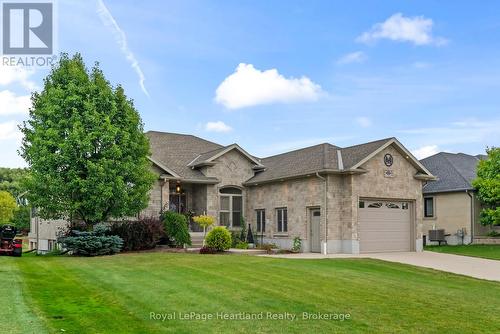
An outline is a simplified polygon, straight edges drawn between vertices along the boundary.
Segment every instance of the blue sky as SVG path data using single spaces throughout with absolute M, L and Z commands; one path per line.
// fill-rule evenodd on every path
M 57 3 L 58 50 L 70 53 L 81 52 L 89 65 L 98 60 L 108 79 L 114 84 L 121 83 L 141 114 L 147 130 L 189 133 L 224 144 L 237 142 L 251 153 L 262 157 L 323 142 L 346 146 L 382 138 L 395 136 L 420 158 L 441 151 L 482 154 L 486 146 L 499 146 L 500 139 L 500 3 L 484 1 L 479 5 L 472 2 L 400 1 L 142 1 L 61 1 Z M 16 154 L 20 138 L 15 125 L 25 119 L 29 91 L 40 88 L 47 69 L 13 69 L 0 66 L 0 166 L 23 166 L 24 162 Z

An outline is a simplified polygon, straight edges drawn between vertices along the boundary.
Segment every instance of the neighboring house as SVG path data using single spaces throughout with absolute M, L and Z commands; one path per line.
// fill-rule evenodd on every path
M 29 249 L 37 249 L 41 252 L 48 252 L 56 249 L 57 241 L 58 234 L 64 230 L 67 226 L 67 220 L 45 220 L 35 216 L 31 220 L 30 231 L 28 235 L 29 241 Z
M 423 191 L 424 201 L 423 215 L 424 229 L 424 235 L 428 236 L 428 231 L 434 229 L 443 229 L 450 235 L 446 237 L 448 244 L 469 244 L 475 236 L 483 236 L 491 230 L 481 225 L 479 218 L 481 207 L 471 182 L 476 178 L 476 169 L 479 161 L 487 157 L 483 155 L 474 156 L 461 153 L 457 154 L 442 152 L 421 160 L 421 163 L 438 179 L 424 185 Z
M 422 247 L 422 186 L 424 182 L 435 178 L 396 138 L 388 138 L 364 144 L 343 148 L 326 143 L 261 159 L 253 156 L 236 144 L 224 146 L 190 135 L 148 131 L 147 135 L 150 141 L 152 166 L 159 178 L 151 191 L 149 207 L 142 211 L 141 216 L 156 216 L 163 210 L 212 215 L 217 218 L 217 224 L 233 229 L 240 229 L 243 222 L 250 224 L 259 241 L 274 243 L 284 248 L 291 248 L 295 237 L 302 239 L 302 252 L 348 253 L 392 251 L 420 251 Z M 192 225 L 191 230 L 196 233 L 197 227 Z

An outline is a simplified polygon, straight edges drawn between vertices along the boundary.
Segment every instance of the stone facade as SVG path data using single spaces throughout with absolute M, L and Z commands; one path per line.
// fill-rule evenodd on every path
M 242 190 L 243 204 L 242 213 L 248 223 L 252 225 L 252 230 L 256 233 L 256 210 L 264 209 L 266 214 L 266 232 L 258 236 L 259 240 L 275 243 L 284 248 L 292 248 L 293 238 L 298 237 L 302 240 L 302 251 L 311 251 L 311 209 L 320 210 L 319 236 L 321 243 L 321 251 L 331 253 L 359 253 L 358 208 L 359 199 L 372 199 L 403 200 L 411 203 L 412 217 L 412 238 L 414 242 L 412 249 L 418 251 L 422 249 L 422 181 L 415 178 L 417 170 L 398 146 L 393 143 L 368 160 L 353 173 L 343 173 L 339 171 L 316 173 L 294 179 L 280 180 L 254 185 L 245 185 L 255 174 L 255 162 L 237 149 L 231 149 L 199 169 L 208 180 L 196 182 L 187 182 L 167 176 L 163 170 L 153 167 L 159 177 L 150 192 L 149 205 L 139 216 L 156 216 L 164 209 L 169 208 L 170 201 L 176 194 L 176 185 L 180 186 L 182 190 L 179 196 L 185 196 L 185 209 L 200 214 L 213 215 L 219 223 L 220 200 L 219 191 L 225 187 L 236 187 Z M 277 232 L 277 208 L 286 208 L 288 230 L 284 232 Z M 393 156 L 393 164 L 388 168 L 384 163 L 384 156 L 387 152 Z
M 359 253 L 358 218 L 358 203 L 360 198 L 395 199 L 407 200 L 412 204 L 414 230 L 412 238 L 416 242 L 412 246 L 412 250 L 422 250 L 422 181 L 413 178 L 417 171 L 395 147 L 389 146 L 360 167 L 367 172 L 360 174 L 332 174 L 322 175 L 323 179 L 313 174 L 306 178 L 285 181 L 249 187 L 247 191 L 247 220 L 251 222 L 255 232 L 256 224 L 256 209 L 266 209 L 266 231 L 263 236 L 266 241 L 275 243 L 284 247 L 290 247 L 294 237 L 301 237 L 303 251 L 309 251 L 311 242 L 309 236 L 309 210 L 313 208 L 321 208 L 320 240 L 328 253 Z M 276 208 L 287 207 L 288 211 L 288 233 L 280 234 L 276 232 Z M 383 156 L 389 152 L 394 158 L 393 166 L 389 167 L 385 166 Z M 393 177 L 386 177 L 384 173 L 389 168 L 392 172 Z M 325 186 L 327 187 L 326 196 L 327 205 L 325 207 Z M 327 232 L 327 244 L 323 243 Z
M 215 185 L 207 185 L 207 190 L 206 195 L 207 201 L 207 214 L 218 218 L 219 204 L 219 189 L 228 186 L 234 186 L 242 189 L 244 203 L 247 195 L 243 183 L 249 179 L 254 175 L 253 164 L 243 155 L 236 150 L 232 150 L 216 159 L 213 166 L 203 167 L 201 170 L 204 175 L 210 177 L 216 177 L 220 182 Z
M 143 210 L 140 214 L 141 217 L 155 217 L 159 215 L 162 210 L 169 202 L 169 181 L 158 178 L 154 183 L 149 193 L 149 202 L 147 208 Z M 158 176 L 162 174 L 161 170 L 154 166 L 152 168 L 153 173 L 157 174 Z
M 414 176 L 418 170 L 409 163 L 407 158 L 401 154 L 392 146 L 390 146 L 379 153 L 363 165 L 361 167 L 369 172 L 352 177 L 353 178 L 352 209 L 352 240 L 359 240 L 357 232 L 357 214 L 358 202 L 360 198 L 400 199 L 410 201 L 414 224 L 412 237 L 415 241 L 415 245 L 412 246 L 413 250 L 422 250 L 422 217 L 423 213 L 422 200 L 422 181 L 415 179 Z M 385 166 L 383 156 L 388 153 L 394 157 L 393 165 L 390 167 Z M 385 177 L 385 171 L 392 170 L 392 177 Z
M 294 237 L 299 237 L 307 242 L 303 242 L 303 251 L 309 251 L 308 234 L 308 216 L 310 208 L 321 208 L 323 203 L 323 193 L 324 182 L 316 176 L 311 176 L 306 178 L 247 187 L 246 212 L 247 222 L 251 223 L 253 231 L 257 232 L 256 219 L 256 210 L 265 209 L 266 217 L 266 230 L 262 237 L 268 242 L 273 242 L 284 248 L 290 248 Z M 288 233 L 277 233 L 276 211 L 277 208 L 287 208 L 288 216 Z

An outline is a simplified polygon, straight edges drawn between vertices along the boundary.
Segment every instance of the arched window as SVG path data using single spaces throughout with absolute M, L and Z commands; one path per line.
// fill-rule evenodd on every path
M 219 214 L 220 220 L 220 224 L 229 227 L 240 227 L 243 209 L 242 190 L 238 188 L 234 187 L 224 187 L 219 190 L 220 202 L 220 209 Z

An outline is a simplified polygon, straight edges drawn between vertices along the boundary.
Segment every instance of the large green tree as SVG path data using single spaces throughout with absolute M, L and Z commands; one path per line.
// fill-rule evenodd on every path
M 97 64 L 91 70 L 87 69 L 80 54 L 70 57 L 63 53 L 57 64 L 45 79 L 43 90 L 39 93 L 33 93 L 29 119 L 20 127 L 24 135 L 21 154 L 30 166 L 30 176 L 27 181 L 28 197 L 32 205 L 38 208 L 41 218 L 69 218 L 73 220 L 82 220 L 90 226 L 107 220 L 111 217 L 133 216 L 147 206 L 149 190 L 154 180 L 149 161 L 149 142 L 143 131 L 143 125 L 140 117 L 131 100 L 127 98 L 121 86 L 112 87 Z
M 22 195 L 26 190 L 22 182 L 28 175 L 28 169 L 22 168 L 8 168 L 0 167 L 0 190 L 8 191 L 15 197 Z
M 478 197 L 483 207 L 481 214 L 481 223 L 484 225 L 500 225 L 500 148 L 494 147 L 487 149 L 488 158 L 479 162 L 477 170 L 477 178 L 473 181 L 473 185 L 477 190 Z
M 17 207 L 15 199 L 9 192 L 5 191 L 0 191 L 0 225 L 6 224 L 11 222 L 11 220 L 14 216 L 15 211 Z
M 24 182 L 29 173 L 29 170 L 24 168 L 0 168 L 0 191 L 7 191 L 15 198 L 18 206 L 17 207 L 12 218 L 9 223 L 14 224 L 20 231 L 28 231 L 30 227 L 30 208 L 26 199 L 26 189 Z

